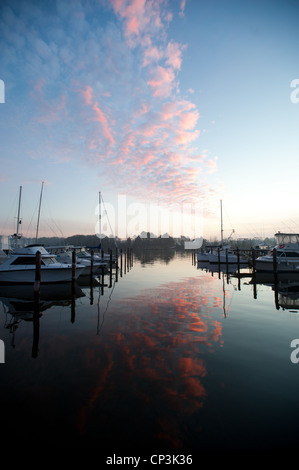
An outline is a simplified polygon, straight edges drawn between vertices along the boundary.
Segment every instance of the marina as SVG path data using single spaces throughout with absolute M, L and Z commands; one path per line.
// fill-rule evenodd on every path
M 299 379 L 295 340 L 299 337 L 299 277 L 295 274 L 258 273 L 247 267 L 237 270 L 235 265 L 221 266 L 197 262 L 193 252 L 169 249 L 160 251 L 126 252 L 119 259 L 118 268 L 92 276 L 79 276 L 75 283 L 41 284 L 38 296 L 34 295 L 32 286 L 0 286 L 1 339 L 5 346 L 5 364 L 1 364 L 1 397 L 5 407 L 3 422 L 7 438 L 37 445 L 47 442 L 52 448 L 74 447 L 79 448 L 97 447 L 101 453 L 131 449 L 148 452 L 161 450 L 176 451 L 207 449 L 284 449 L 297 447 L 296 431 L 299 414 L 297 394 Z
M 202 450 L 286 450 L 298 448 L 299 391 L 299 224 L 297 200 L 299 78 L 297 74 L 299 2 L 293 1 L 206 2 L 195 0 L 99 0 L 70 1 L 0 0 L 1 37 L 0 116 L 1 121 L 0 234 L 0 355 L 1 441 L 3 452 L 18 449 L 96 449 L 101 469 L 106 465 L 169 465 L 202 463 Z

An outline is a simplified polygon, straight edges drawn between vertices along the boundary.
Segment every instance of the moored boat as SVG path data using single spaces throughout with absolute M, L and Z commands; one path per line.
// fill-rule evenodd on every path
M 259 272 L 274 272 L 274 271 L 286 273 L 299 273 L 299 234 L 291 233 L 281 233 L 279 232 L 274 235 L 277 241 L 277 245 L 273 248 L 265 255 L 258 257 L 255 262 L 255 269 Z
M 55 283 L 72 281 L 73 275 L 76 280 L 84 270 L 86 268 L 78 263 L 74 274 L 72 264 L 66 264 L 58 262 L 54 256 L 47 252 L 43 246 L 38 244 L 34 245 L 30 245 L 14 250 L 10 256 L 0 265 L 0 284 L 32 284 L 35 282 L 36 264 L 36 256 L 37 252 L 41 252 L 41 283 Z
M 237 264 L 238 262 L 241 264 L 248 264 L 248 259 L 240 254 L 238 259 L 238 256 L 231 248 L 227 247 L 223 247 L 219 248 L 219 254 L 217 249 L 215 252 L 209 254 L 209 261 L 211 264 L 215 264 L 220 262 L 222 264 L 226 263 L 231 264 Z
M 88 254 L 84 249 L 76 253 L 76 258 L 78 263 L 85 266 L 84 275 L 96 274 L 101 272 L 101 268 L 107 268 L 107 262 L 103 262 L 99 259 L 94 257 L 92 261 L 91 254 Z M 66 252 L 61 252 L 56 255 L 57 261 L 64 263 L 70 263 L 72 259 L 72 251 L 64 251 Z

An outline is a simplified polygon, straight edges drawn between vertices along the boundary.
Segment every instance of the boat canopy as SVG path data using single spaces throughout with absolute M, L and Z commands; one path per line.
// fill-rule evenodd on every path
M 285 243 L 283 244 L 290 243 L 299 243 L 299 234 L 293 233 L 283 233 L 279 232 L 275 234 L 275 238 L 276 238 L 278 244 L 280 244 Z

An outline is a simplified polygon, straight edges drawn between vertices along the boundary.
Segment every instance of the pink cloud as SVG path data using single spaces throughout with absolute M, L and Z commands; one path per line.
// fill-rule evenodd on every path
M 211 159 L 206 161 L 206 165 L 208 168 L 208 172 L 211 173 L 215 172 L 217 169 L 217 161 L 218 157 L 216 156 L 215 155 L 214 159 Z
M 107 118 L 106 117 L 103 112 L 98 105 L 98 103 L 96 103 L 93 105 L 93 109 L 95 110 L 97 116 L 96 120 L 98 120 L 102 124 L 105 137 L 110 141 L 113 146 L 115 143 L 115 141 L 110 130 Z
M 179 130 L 176 135 L 175 138 L 175 140 L 176 144 L 181 145 L 187 145 L 196 139 L 199 135 L 200 131 L 198 130 L 196 130 L 192 132 L 187 132 L 183 130 Z
M 111 2 L 115 12 L 123 18 L 125 22 L 125 37 L 135 36 L 139 36 L 144 29 L 149 20 L 148 16 L 145 14 L 146 0 L 133 0 L 129 1 L 123 0 L 112 0 Z
M 92 103 L 92 88 L 90 86 L 86 86 L 88 87 L 84 90 L 83 91 L 83 95 L 85 99 L 85 102 L 88 106 L 89 105 Z
M 186 0 L 181 0 L 180 7 L 180 13 L 179 13 L 181 17 L 184 17 L 184 12 L 186 4 Z
M 163 51 L 162 51 L 156 46 L 151 46 L 147 48 L 144 53 L 143 66 L 147 66 L 148 64 L 155 63 L 155 62 L 158 63 L 163 57 Z
M 174 86 L 174 82 L 175 76 L 173 70 L 170 68 L 166 68 L 159 65 L 153 72 L 153 79 L 148 81 L 148 84 L 152 87 L 153 91 L 153 95 L 156 97 L 162 97 L 166 98 L 170 96 Z
M 199 114 L 197 110 L 196 110 L 192 112 L 187 112 L 182 114 L 180 118 L 180 123 L 179 123 L 181 128 L 187 130 L 194 129 L 195 126 L 198 120 Z
M 179 69 L 181 68 L 182 58 L 182 51 L 185 46 L 183 46 L 177 43 L 173 43 L 172 41 L 168 43 L 166 51 L 167 57 L 166 64 L 170 66 L 174 69 L 180 70 Z

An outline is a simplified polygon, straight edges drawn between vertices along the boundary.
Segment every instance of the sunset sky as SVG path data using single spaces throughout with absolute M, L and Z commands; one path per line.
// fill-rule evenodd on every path
M 222 198 L 225 236 L 235 230 L 234 237 L 273 236 L 276 231 L 299 232 L 299 185 L 297 179 L 299 148 L 299 2 L 295 0 L 69 0 L 2 0 L 0 6 L 0 134 L 1 138 L 0 209 L 0 234 L 10 234 L 15 230 L 19 191 L 22 185 L 22 231 L 24 236 L 34 236 L 42 181 L 44 185 L 39 235 L 44 236 L 68 236 L 74 234 L 95 234 L 97 230 L 99 191 L 107 205 L 112 232 L 121 238 L 149 230 L 159 235 L 164 233 L 211 237 L 220 237 L 220 202 Z

